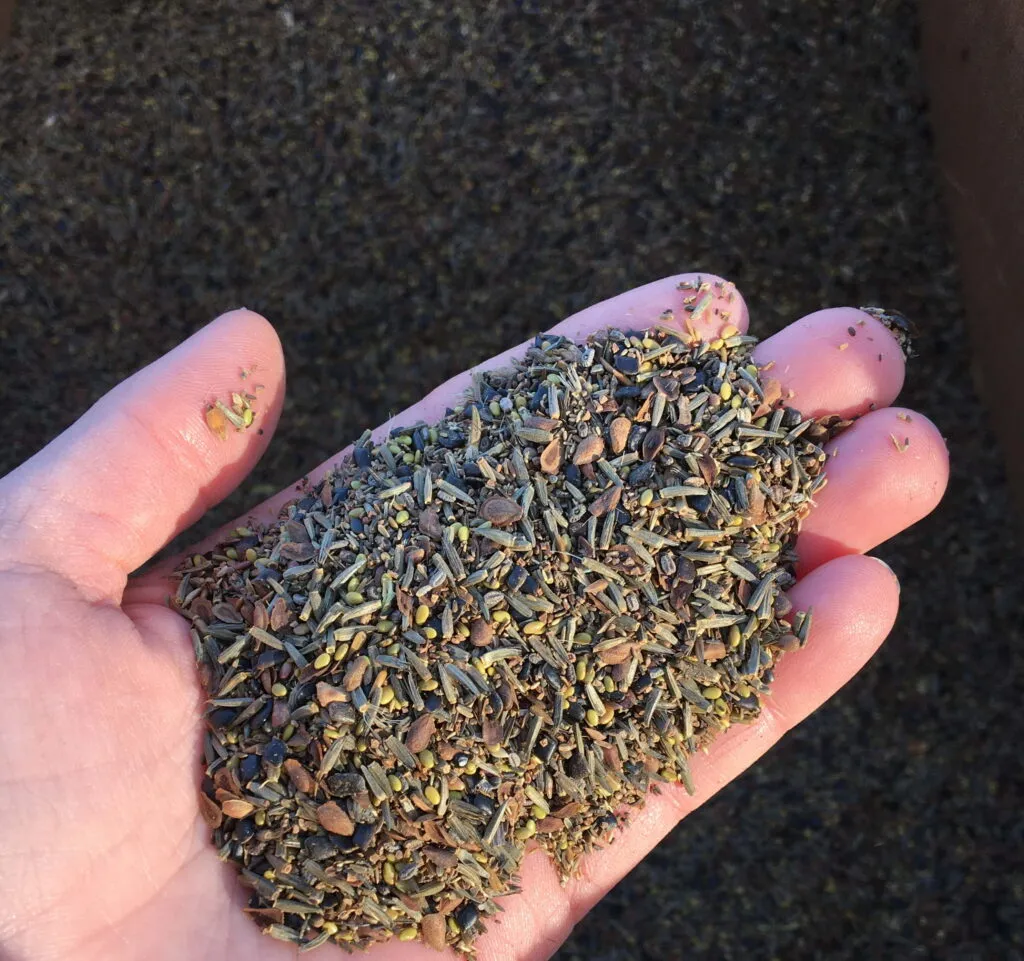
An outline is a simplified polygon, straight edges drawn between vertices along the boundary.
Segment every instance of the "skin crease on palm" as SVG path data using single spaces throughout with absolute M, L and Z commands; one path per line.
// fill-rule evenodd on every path
M 159 959 L 271 961 L 295 956 L 295 949 L 265 937 L 241 911 L 246 896 L 231 868 L 218 862 L 197 809 L 203 702 L 185 620 L 166 606 L 173 561 L 136 579 L 128 575 L 243 481 L 272 438 L 284 395 L 283 355 L 274 329 L 259 316 L 241 309 L 225 315 L 113 390 L 44 450 L 0 481 L 0 657 L 6 681 L 0 712 L 0 953 L 2 961 Z M 534 851 L 524 862 L 522 894 L 503 900 L 504 912 L 478 943 L 480 961 L 539 961 L 550 956 L 578 920 L 685 816 L 735 777 L 853 676 L 884 640 L 896 617 L 899 587 L 890 569 L 863 554 L 931 512 L 944 492 L 948 471 L 946 448 L 936 428 L 920 414 L 891 408 L 903 383 L 904 361 L 896 342 L 877 320 L 850 307 L 812 313 L 759 345 L 754 356 L 793 394 L 789 402 L 805 414 L 865 415 L 829 446 L 828 481 L 799 538 L 800 580 L 789 594 L 799 609 L 814 605 L 815 619 L 808 648 L 784 659 L 758 724 L 734 728 L 693 761 L 696 797 L 674 788 L 652 797 L 610 847 L 585 858 L 580 877 L 562 886 L 544 855 Z M 648 327 L 666 307 L 683 316 L 679 276 L 652 283 L 586 309 L 555 329 L 573 337 L 609 326 Z M 216 438 L 204 421 L 205 403 L 238 389 L 243 367 L 261 384 L 256 429 Z M 397 419 L 433 420 L 469 385 L 469 373 L 455 377 Z M 367 955 L 377 961 L 417 961 L 439 957 L 421 944 L 392 942 Z M 267 521 L 295 492 L 292 486 L 253 511 Z M 727 320 L 708 311 L 696 328 L 711 337 Z M 736 293 L 728 320 L 746 330 L 747 310 Z M 326 961 L 343 955 L 331 945 L 314 954 Z M 517 348 L 480 366 L 492 367 L 521 350 Z M 898 451 L 890 435 L 911 443 Z

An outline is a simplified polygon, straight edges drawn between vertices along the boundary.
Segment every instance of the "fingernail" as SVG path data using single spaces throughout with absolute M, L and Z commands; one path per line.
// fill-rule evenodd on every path
M 898 593 L 901 589 L 899 579 L 891 567 L 884 561 L 880 558 L 870 555 L 868 555 L 870 559 L 876 562 L 884 568 L 894 580 Z
M 898 311 L 872 306 L 861 306 L 860 310 L 870 315 L 882 323 L 893 336 L 906 359 L 912 355 L 912 339 L 917 333 L 916 328 L 908 318 Z

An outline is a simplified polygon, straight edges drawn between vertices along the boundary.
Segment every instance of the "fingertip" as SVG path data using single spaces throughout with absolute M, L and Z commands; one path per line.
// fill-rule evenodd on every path
M 900 393 L 905 379 L 905 358 L 899 343 L 881 321 L 859 309 L 841 306 L 811 313 L 758 344 L 753 353 L 755 363 L 770 370 L 771 376 L 780 381 L 789 394 L 787 403 L 807 416 L 839 415 L 845 417 L 856 416 L 874 407 L 889 406 Z

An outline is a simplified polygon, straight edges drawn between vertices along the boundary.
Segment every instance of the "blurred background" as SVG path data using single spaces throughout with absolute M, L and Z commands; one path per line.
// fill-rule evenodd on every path
M 928 414 L 947 437 L 954 461 L 950 491 L 938 513 L 878 551 L 903 579 L 903 614 L 886 648 L 844 692 L 678 829 L 574 932 L 557 961 L 692 959 L 1024 958 L 1022 827 L 1020 550 L 998 453 L 971 385 L 963 307 L 919 64 L 916 4 L 907 0 L 646 0 L 561 3 L 407 0 L 400 2 L 39 0 L 17 6 L 13 37 L 0 47 L 0 475 L 34 453 L 108 389 L 228 308 L 244 304 L 274 321 L 288 357 L 288 399 L 276 440 L 248 484 L 190 534 L 190 540 L 290 481 L 445 379 L 589 304 L 668 273 L 701 269 L 731 278 L 745 294 L 759 336 L 824 305 L 879 303 L 908 313 L 922 329 L 902 402 Z

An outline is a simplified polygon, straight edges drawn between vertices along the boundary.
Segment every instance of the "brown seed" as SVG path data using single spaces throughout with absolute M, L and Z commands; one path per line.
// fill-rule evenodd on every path
M 422 852 L 425 858 L 437 867 L 444 869 L 455 867 L 458 863 L 458 858 L 453 851 L 443 848 L 431 846 L 425 846 Z
M 253 605 L 252 625 L 260 629 L 265 630 L 269 625 L 269 614 L 265 604 L 261 599 Z
M 665 446 L 666 434 L 663 428 L 657 427 L 648 431 L 644 438 L 641 448 L 643 460 L 648 461 L 654 460 Z
M 524 426 L 533 429 L 539 429 L 549 431 L 553 431 L 560 425 L 560 421 L 554 419 L 537 416 L 529 416 L 524 419 Z
M 718 474 L 718 465 L 713 456 L 709 453 L 705 451 L 697 456 L 698 468 L 701 474 L 702 478 L 709 487 L 714 484 Z
M 782 399 L 782 388 L 781 384 L 777 379 L 771 378 L 765 378 L 762 383 L 762 387 L 764 394 L 764 404 L 772 408 Z
M 596 517 L 600 517 L 617 508 L 621 495 L 622 488 L 616 485 L 612 485 L 588 506 L 589 512 Z
M 442 525 L 437 512 L 436 508 L 429 508 L 420 513 L 418 523 L 420 531 L 429 537 L 434 540 L 440 540 L 443 533 Z
M 504 737 L 504 731 L 502 725 L 492 717 L 488 717 L 483 722 L 483 729 L 482 731 L 484 742 L 488 747 L 495 747 L 501 744 Z
M 470 640 L 473 645 L 479 647 L 483 647 L 488 646 L 493 638 L 494 632 L 492 625 L 482 618 L 478 618 L 472 622 L 470 629 Z
M 200 793 L 199 800 L 200 812 L 204 820 L 211 829 L 215 829 L 221 826 L 223 819 L 223 815 L 220 807 L 214 800 L 204 793 Z
M 711 662 L 720 660 L 726 656 L 727 651 L 725 643 L 720 640 L 706 640 L 704 643 L 704 657 L 706 661 Z
M 623 643 L 602 651 L 597 655 L 599 660 L 606 665 L 614 665 L 622 663 L 630 658 L 632 654 L 633 648 L 631 644 Z
M 573 464 L 578 465 L 589 464 L 601 457 L 604 451 L 604 442 L 600 435 L 596 434 L 592 434 L 581 440 L 577 447 L 573 457 Z
M 513 524 L 520 520 L 523 516 L 523 511 L 520 505 L 507 497 L 495 496 L 487 499 L 480 506 L 478 513 L 481 519 L 489 522 L 495 526 L 501 527 Z
M 426 749 L 434 735 L 436 726 L 433 716 L 429 714 L 422 714 L 414 720 L 407 733 L 405 743 L 408 750 L 415 754 Z
M 284 597 L 278 596 L 271 605 L 269 613 L 269 624 L 272 631 L 279 631 L 288 625 L 291 615 L 287 602 Z
M 632 423 L 628 417 L 615 417 L 609 426 L 609 437 L 612 452 L 617 455 L 624 451 Z
M 283 762 L 283 767 L 290 781 L 297 791 L 304 794 L 313 795 L 316 789 L 315 781 L 313 777 L 297 759 L 289 758 Z
M 238 819 L 244 818 L 250 814 L 255 809 L 253 804 L 243 799 L 232 799 L 222 802 L 221 807 L 223 813 L 226 817 Z
M 242 619 L 235 608 L 231 605 L 225 602 L 220 602 L 213 605 L 212 611 L 215 618 L 226 623 L 234 624 L 241 623 Z
M 343 686 L 346 691 L 350 692 L 361 686 L 365 675 L 370 666 L 369 658 L 363 655 L 353 660 L 350 664 L 345 674 L 343 681 Z
M 431 948 L 436 951 L 441 952 L 445 950 L 446 944 L 447 926 L 445 917 L 437 913 L 423 915 L 420 926 L 423 941 Z
M 345 692 L 323 681 L 318 681 L 316 687 L 316 694 L 317 700 L 321 707 L 325 707 L 332 703 L 339 702 L 347 702 L 350 698 Z
M 800 642 L 799 638 L 792 634 L 784 634 L 774 642 L 776 647 L 785 652 L 790 652 L 796 650 L 800 647 Z
M 290 718 L 290 710 L 286 699 L 279 698 L 274 700 L 271 715 L 271 724 L 273 728 L 280 728 L 287 724 Z
M 557 472 L 561 466 L 562 462 L 562 445 L 560 439 L 556 438 L 549 442 L 540 455 L 540 464 L 541 468 L 545 473 L 552 474 Z
M 562 819 L 554 817 L 547 817 L 538 821 L 536 827 L 537 834 L 542 834 L 557 833 L 563 829 L 564 823 Z
M 355 827 L 349 815 L 333 800 L 320 805 L 317 809 L 317 819 L 321 826 L 329 832 L 348 837 L 354 833 Z

